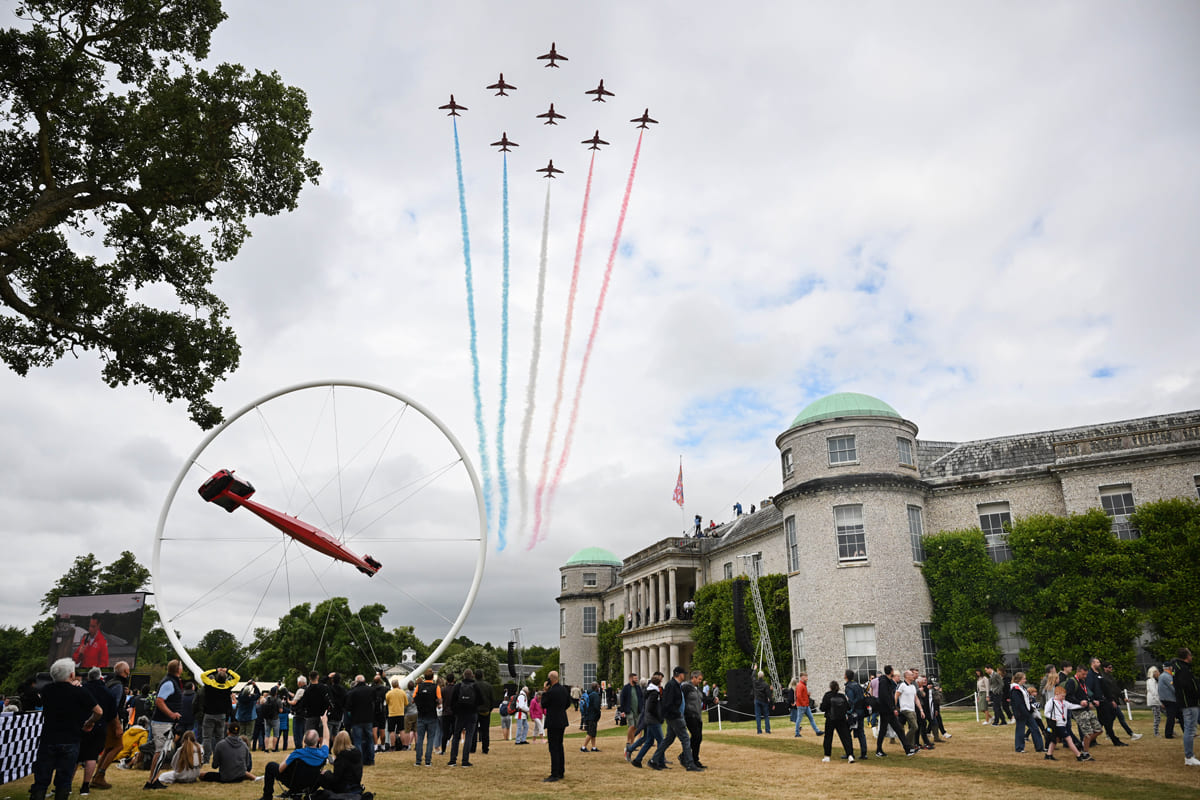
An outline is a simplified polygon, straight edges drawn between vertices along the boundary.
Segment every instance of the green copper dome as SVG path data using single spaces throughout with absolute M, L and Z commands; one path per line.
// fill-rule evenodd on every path
M 592 565 L 599 564 L 619 567 L 624 564 L 615 554 L 603 548 L 597 547 L 588 547 L 578 552 L 566 562 L 565 566 Z
M 854 416 L 875 416 L 902 419 L 901 415 L 888 404 L 876 398 L 864 394 L 844 392 L 830 395 L 815 401 L 807 406 L 793 421 L 791 427 L 795 427 L 820 420 Z

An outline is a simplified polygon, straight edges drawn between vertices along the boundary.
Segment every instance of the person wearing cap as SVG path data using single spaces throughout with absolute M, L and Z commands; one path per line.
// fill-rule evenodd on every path
M 704 769 L 693 762 L 690 737 L 684 717 L 685 701 L 681 685 L 685 678 L 686 672 L 682 666 L 675 666 L 672 672 L 672 679 L 666 682 L 661 701 L 662 713 L 668 730 L 666 736 L 649 760 L 649 764 L 653 769 L 660 770 L 666 769 L 665 756 L 670 746 L 678 739 L 682 749 L 681 760 L 687 771 L 700 771 Z
M 239 724 L 235 721 L 228 723 L 226 730 L 227 735 L 215 745 L 212 762 L 213 770 L 200 776 L 200 780 L 206 782 L 232 783 L 256 779 L 252 772 L 252 758 L 250 750 L 241 737 Z
M 75 684 L 75 663 L 70 657 L 55 661 L 50 670 L 52 681 L 41 689 L 43 726 L 32 769 L 34 777 L 29 796 L 31 800 L 44 800 L 53 777 L 55 800 L 65 800 L 69 797 L 83 735 L 91 731 L 103 716 L 103 709 L 88 691 Z

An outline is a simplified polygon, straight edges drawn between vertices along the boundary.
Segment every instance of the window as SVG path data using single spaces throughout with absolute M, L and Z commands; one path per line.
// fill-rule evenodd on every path
M 587 606 L 583 608 L 583 635 L 595 635 L 597 632 L 596 608 L 592 606 Z
M 1200 497 L 1200 475 L 1196 475 L 1198 476 L 1194 476 L 1194 480 L 1198 497 Z
M 804 649 L 804 634 L 803 629 L 797 629 L 792 632 L 793 642 L 793 659 L 794 663 L 793 674 L 796 677 L 803 673 L 807 673 L 806 659 Z
M 598 584 L 597 577 L 597 573 L 589 573 L 585 572 L 583 575 L 583 586 L 586 588 L 595 588 Z
M 567 589 L 567 577 L 564 572 L 561 576 L 561 590 L 564 591 Z
M 566 634 L 566 618 L 565 609 L 560 608 L 560 638 L 565 638 Z
M 859 683 L 866 684 L 869 680 L 869 674 L 877 670 L 875 632 L 875 625 L 846 625 L 844 629 L 845 642 L 847 661 L 847 669 L 853 670 Z
M 585 662 L 583 666 L 583 677 L 582 688 L 586 689 L 590 689 L 592 683 L 596 681 L 596 671 L 597 665 L 593 662 Z
M 924 673 L 929 676 L 933 677 L 937 677 L 939 673 L 938 664 L 936 658 L 936 652 L 931 635 L 932 623 L 921 623 L 921 634 L 924 663 Z
M 828 439 L 829 461 L 831 465 L 856 462 L 857 458 L 854 435 L 832 437 Z
M 899 464 L 907 466 L 915 466 L 912 451 L 912 441 L 902 437 L 897 437 L 899 460 Z
M 725 562 L 723 566 L 723 575 L 724 579 L 732 579 L 733 575 L 733 567 L 732 562 Z
M 907 505 L 908 522 L 913 562 L 923 563 L 925 559 L 923 544 L 923 531 L 922 508 L 918 506 Z
M 979 504 L 978 509 L 980 525 L 986 539 L 988 554 L 994 562 L 999 563 L 1011 560 L 1012 553 L 1007 541 L 1007 533 L 1006 526 L 1011 527 L 1012 521 L 1008 502 Z
M 1131 540 L 1140 538 L 1140 532 L 1128 522 L 1128 518 L 1135 510 L 1131 486 L 1125 485 L 1103 486 L 1099 488 L 1101 505 L 1106 514 L 1112 518 L 1112 530 L 1118 539 Z
M 609 614 L 609 619 L 616 619 L 615 608 L 615 603 L 610 603 Z
M 799 562 L 798 545 L 796 535 L 795 520 L 794 516 L 785 519 L 785 532 L 788 561 L 788 572 L 794 572 L 799 570 Z
M 751 555 L 751 576 L 755 578 L 762 577 L 763 573 L 762 564 L 762 552 L 758 552 Z
M 856 561 L 865 561 L 867 557 L 866 550 L 864 529 L 861 505 L 834 506 L 834 513 L 839 562 Z
M 1020 619 L 1016 614 L 1009 612 L 1002 612 L 994 615 L 993 620 L 998 633 L 998 643 L 1005 665 L 1014 669 L 1021 669 L 1025 666 L 1021 660 L 1020 651 L 1028 647 L 1028 643 L 1020 630 Z
M 794 469 L 792 452 L 790 449 L 782 452 L 781 457 L 783 478 L 786 480 L 792 476 Z

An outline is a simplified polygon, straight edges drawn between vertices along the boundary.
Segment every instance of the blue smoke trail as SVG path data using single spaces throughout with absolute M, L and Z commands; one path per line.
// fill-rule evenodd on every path
M 502 552 L 506 545 L 506 529 L 509 500 L 508 480 L 506 475 L 504 437 L 505 433 L 507 393 L 509 313 L 510 259 L 507 152 L 503 159 L 503 265 L 502 274 L 501 363 L 500 396 L 497 435 L 497 476 L 500 499 L 500 508 L 497 527 L 498 537 L 497 551 Z
M 480 367 L 477 344 L 477 328 L 475 315 L 471 256 L 460 144 L 456 119 L 454 119 L 454 138 L 463 248 L 468 315 L 470 332 L 470 349 L 473 371 L 473 387 L 474 405 L 485 506 L 489 524 L 492 517 L 492 503 L 491 474 L 486 445 L 486 439 L 483 420 L 480 381 Z

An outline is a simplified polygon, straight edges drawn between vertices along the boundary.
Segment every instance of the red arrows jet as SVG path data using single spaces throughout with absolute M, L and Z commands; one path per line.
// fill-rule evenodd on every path
M 649 117 L 647 108 L 641 117 L 630 120 L 631 122 L 640 123 L 637 127 L 640 128 L 648 128 L 648 124 L 658 124 L 658 121 Z
M 505 90 L 508 89 L 515 90 L 518 88 L 506 83 L 503 76 L 503 73 L 500 73 L 498 82 L 486 87 L 488 90 L 497 89 L 496 96 L 508 96 Z
M 285 534 L 305 545 L 332 558 L 351 564 L 366 576 L 372 576 L 383 566 L 370 555 L 359 556 L 350 551 L 334 537 L 294 517 L 275 510 L 249 499 L 255 490 L 251 484 L 235 477 L 231 470 L 221 469 L 205 481 L 198 491 L 203 499 L 216 504 L 231 513 L 240 506 L 245 508 Z
M 490 146 L 499 147 L 499 152 L 511 152 L 509 148 L 519 146 L 518 144 L 507 139 L 507 135 L 505 131 L 500 140 L 491 144 Z
M 554 167 L 552 159 L 551 159 L 546 167 L 535 170 L 536 172 L 545 173 L 544 177 L 552 179 L 555 178 L 556 173 L 561 174 L 565 171 Z
M 461 110 L 463 111 L 468 110 L 467 107 L 459 105 L 455 101 L 453 94 L 450 94 L 450 103 L 438 107 L 442 110 L 449 109 L 448 116 L 462 116 L 456 112 Z
M 545 113 L 537 115 L 537 118 L 548 120 L 543 124 L 550 125 L 557 125 L 556 119 L 565 119 L 566 117 L 556 112 L 552 102 L 550 105 L 549 111 Z
M 549 63 L 544 66 L 557 68 L 560 66 L 554 61 L 559 60 L 565 61 L 570 59 L 557 53 L 554 41 L 552 44 L 549 53 L 537 57 L 537 60 L 549 60 Z
M 584 94 L 597 95 L 593 99 L 594 102 L 606 102 L 605 96 L 615 96 L 615 94 L 605 89 L 603 79 L 601 79 L 597 88 L 592 90 L 587 90 Z
M 609 143 L 599 138 L 598 129 L 592 138 L 582 141 L 581 143 L 592 145 L 587 149 L 595 150 L 599 150 L 601 145 L 608 145 Z

